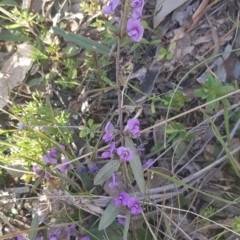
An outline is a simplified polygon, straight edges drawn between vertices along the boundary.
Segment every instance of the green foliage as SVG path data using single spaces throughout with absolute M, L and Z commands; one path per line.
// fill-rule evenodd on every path
M 232 224 L 233 230 L 236 232 L 240 232 L 240 218 L 236 216 L 235 217 L 235 218 Z
M 70 41 L 75 43 L 79 46 L 84 48 L 85 49 L 93 51 L 101 54 L 106 55 L 109 53 L 110 49 L 107 47 L 101 44 L 96 41 L 90 39 L 70 32 L 68 32 L 62 29 L 57 27 L 53 27 L 53 29 L 54 33 L 59 35 L 63 37 L 66 41 Z
M 94 123 L 93 119 L 89 119 L 87 122 L 87 126 L 81 127 L 80 128 L 81 130 L 79 135 L 82 139 L 83 138 L 87 137 L 94 138 L 96 133 L 95 133 L 99 126 L 99 124 L 94 124 Z
M 227 84 L 224 85 L 210 73 L 207 73 L 207 80 L 206 82 L 201 84 L 202 86 L 202 88 L 194 91 L 195 96 L 200 98 L 204 100 L 205 98 L 207 102 L 209 102 L 225 95 L 229 93 L 230 92 L 235 90 L 235 88 L 233 85 Z M 210 104 L 209 107 L 211 109 L 218 109 L 219 105 L 219 101 L 217 101 L 215 102 Z M 225 106 L 230 106 L 230 104 L 228 100 L 226 98 L 225 100 Z
M 194 134 L 192 133 L 188 134 L 185 128 L 181 123 L 176 122 L 172 122 L 168 125 L 169 127 L 166 131 L 167 134 L 169 135 L 168 142 L 172 142 L 170 141 L 177 139 L 187 140 L 191 140 L 194 136 Z
M 91 0 L 89 1 L 83 0 L 82 2 L 81 0 L 80 9 L 80 10 L 85 12 L 86 13 L 90 16 L 92 16 L 98 12 L 101 11 L 101 6 L 98 2 L 98 1 Z
M 161 48 L 159 52 L 159 54 L 157 58 L 157 61 L 161 61 L 162 59 L 166 58 L 166 60 L 170 61 L 172 59 L 172 55 L 171 51 L 175 49 L 176 45 L 176 43 L 171 43 L 168 49 L 164 48 Z
M 13 112 L 17 115 L 21 114 L 21 122 L 27 125 L 36 126 L 40 129 L 42 129 L 47 133 L 54 136 L 54 137 L 59 139 L 63 139 L 67 142 L 71 142 L 72 138 L 71 133 L 67 126 L 69 121 L 69 113 L 66 112 L 59 108 L 51 108 L 50 102 L 47 101 L 46 103 L 43 102 L 38 94 L 33 95 L 34 101 L 27 103 L 24 108 L 17 106 L 17 105 L 13 107 Z
M 183 107 L 185 106 L 183 105 L 189 101 L 188 98 L 187 98 L 182 94 L 183 93 L 177 90 L 174 95 L 174 93 L 172 93 L 168 96 L 166 96 L 162 99 L 161 100 L 165 106 L 170 106 L 170 101 L 171 103 L 171 107 L 172 107 L 176 110 L 178 111 Z M 172 103 L 171 101 L 172 98 Z

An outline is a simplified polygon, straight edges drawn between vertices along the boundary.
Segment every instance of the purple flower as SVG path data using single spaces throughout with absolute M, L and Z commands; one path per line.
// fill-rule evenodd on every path
M 62 161 L 63 164 L 59 166 L 59 168 L 60 172 L 64 173 L 65 171 L 69 169 L 70 170 L 72 170 L 74 168 L 72 164 L 68 162 L 70 161 L 66 158 L 65 157 Z
M 136 148 L 137 152 L 141 152 L 145 151 L 145 148 L 139 147 Z
M 84 237 L 82 238 L 80 239 L 82 240 L 92 240 L 88 237 Z
M 42 157 L 42 159 L 45 164 L 49 163 L 50 164 L 56 164 L 57 162 L 57 155 L 58 151 L 56 147 L 53 147 L 47 154 Z M 65 149 L 65 146 L 61 145 L 58 145 L 60 149 L 61 148 L 64 152 Z
M 50 154 L 50 152 L 48 153 L 47 154 L 42 156 L 42 159 L 45 164 L 49 164 L 47 163 L 52 164 L 56 164 L 57 163 L 57 159 L 54 157 L 50 157 L 53 156 L 53 153 Z
M 96 165 L 92 167 L 89 169 L 89 172 L 93 173 L 99 170 L 99 169 Z
M 85 167 L 84 166 L 80 166 L 77 170 L 78 174 L 85 172 Z
M 25 240 L 25 239 L 22 235 L 18 235 L 20 236 L 17 236 L 17 240 Z
M 116 207 L 117 206 L 121 206 L 119 205 L 126 206 L 127 206 L 128 202 L 128 201 L 130 198 L 129 194 L 125 192 L 120 193 L 117 197 L 116 197 L 114 201 Z
M 113 173 L 112 176 L 112 182 L 109 183 L 109 187 L 112 188 L 114 188 L 118 186 L 120 184 L 116 183 L 115 178 L 116 180 L 115 175 L 115 173 Z
M 154 159 L 149 159 L 146 163 L 142 165 L 142 168 L 145 169 L 149 168 L 153 168 L 152 164 L 153 160 Z
M 134 8 L 139 8 L 144 6 L 144 0 L 131 0 L 131 6 Z
M 113 14 L 115 9 L 118 5 L 120 1 L 121 0 L 110 0 L 109 4 L 108 6 L 104 6 L 102 9 L 102 13 L 104 14 L 108 14 L 109 15 Z
M 49 172 L 45 171 L 45 178 L 48 179 L 52 176 L 51 175 Z
M 142 212 L 142 208 L 140 203 L 137 199 L 133 198 L 129 198 L 128 201 L 127 205 L 130 210 L 130 211 L 133 215 L 137 215 L 141 213 Z
M 109 158 L 113 157 L 113 152 L 115 149 L 115 142 L 113 142 L 110 144 L 109 151 L 103 152 L 101 156 L 103 157 L 101 158 Z
M 124 218 L 118 217 L 118 221 L 121 225 L 125 225 L 126 219 Z
M 134 9 L 133 10 L 133 18 L 138 19 L 140 19 L 142 16 L 142 12 L 144 5 L 144 0 L 131 0 L 131 5 Z
M 42 170 L 37 164 L 34 164 L 32 168 L 34 172 L 37 177 L 40 177 L 42 172 L 43 172 L 43 168 Z
M 45 172 L 45 178 L 48 179 L 51 177 L 51 174 L 48 172 L 39 167 L 37 164 L 34 164 L 32 168 L 36 176 L 39 177 L 41 176 L 42 172 Z
M 110 122 L 108 122 L 105 127 L 105 134 L 103 135 L 103 139 L 106 143 L 107 142 L 113 139 L 113 133 L 114 127 L 112 123 Z
M 140 123 L 138 119 L 134 118 L 131 119 L 130 118 L 127 122 L 127 125 L 128 129 L 132 134 L 132 135 L 137 137 L 140 136 L 141 132 L 140 134 Z
M 73 224 L 69 226 L 67 232 L 67 237 L 69 240 L 71 236 L 75 236 L 76 234 L 76 226 L 77 225 Z
M 124 147 L 120 147 L 117 149 L 117 153 L 120 158 L 121 161 L 124 162 L 130 161 L 134 158 L 133 154 L 130 149 L 131 148 Z
M 60 236 L 60 232 L 55 232 L 51 233 L 48 239 L 49 240 L 58 240 L 59 236 Z
M 143 36 L 144 30 L 143 25 L 142 27 L 141 23 L 139 19 L 131 18 L 129 18 L 127 22 L 127 27 L 126 25 L 127 31 L 127 33 L 130 38 L 131 36 L 131 39 L 135 42 L 140 42 Z

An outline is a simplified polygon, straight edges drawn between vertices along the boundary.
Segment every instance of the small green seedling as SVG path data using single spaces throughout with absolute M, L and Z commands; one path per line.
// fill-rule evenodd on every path
M 176 93 L 172 93 L 168 96 L 166 96 L 162 99 L 160 100 L 162 101 L 164 105 L 168 107 L 168 106 L 172 107 L 177 111 L 178 111 L 183 107 L 185 103 L 189 102 L 189 99 L 184 96 L 183 93 L 177 90 L 177 91 L 174 92 Z M 172 103 L 171 101 L 172 98 Z M 171 102 L 171 106 L 170 104 Z
M 80 132 L 79 136 L 82 138 L 89 136 L 91 137 L 89 138 L 94 138 L 95 134 L 95 132 L 99 126 L 98 124 L 94 124 L 94 123 L 93 119 L 89 119 L 87 122 L 87 126 L 83 127 L 80 127 L 80 129 L 82 129 Z
M 232 224 L 234 232 L 235 231 L 236 232 L 240 232 L 240 218 L 236 216 L 235 217 L 235 218 Z
M 166 60 L 170 61 L 172 58 L 172 52 L 175 48 L 176 47 L 176 43 L 174 42 L 172 43 L 171 43 L 168 49 L 166 48 L 161 48 L 159 52 L 159 54 L 157 58 L 157 61 L 161 61 L 162 59 L 166 58 Z
M 207 102 L 209 102 L 225 95 L 229 93 L 230 92 L 235 90 L 235 87 L 232 85 L 228 84 L 224 85 L 210 73 L 207 73 L 207 80 L 206 82 L 201 84 L 202 86 L 202 88 L 200 89 L 196 89 L 194 92 L 195 96 L 200 98 L 204 100 L 205 98 Z M 211 110 L 218 109 L 219 105 L 219 101 L 217 101 L 208 105 Z M 225 99 L 224 104 L 226 104 L 226 106 L 230 106 L 229 100 Z

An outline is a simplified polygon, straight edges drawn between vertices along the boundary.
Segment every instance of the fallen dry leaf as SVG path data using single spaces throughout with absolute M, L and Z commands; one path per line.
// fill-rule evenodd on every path
M 32 67 L 33 61 L 32 59 L 24 56 L 18 51 L 13 54 L 8 60 L 4 62 L 3 66 L 0 73 L 0 109 L 1 109 L 8 103 L 9 97 L 11 90 L 21 84 L 24 79 L 26 74 L 30 69 Z
M 162 22 L 167 15 L 180 6 L 186 2 L 188 0 L 177 0 L 179 1 L 173 0 L 169 0 L 165 1 L 161 0 L 157 0 L 156 4 L 155 13 L 157 13 L 158 14 L 154 15 L 153 21 L 154 25 L 154 29 Z

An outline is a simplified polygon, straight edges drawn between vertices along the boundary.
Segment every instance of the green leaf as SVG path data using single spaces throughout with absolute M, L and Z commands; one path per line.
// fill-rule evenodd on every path
M 123 234 L 123 228 L 118 222 L 114 221 L 109 227 L 103 230 L 99 231 L 98 228 L 93 228 L 87 231 L 86 232 L 84 235 L 87 236 L 87 234 L 91 233 L 93 235 L 99 240 L 104 240 L 108 239 L 113 240 L 118 240 L 122 238 Z M 95 238 L 94 237 L 90 238 L 95 240 Z
M 54 33 L 59 35 L 65 38 L 66 41 L 71 41 L 75 43 L 79 46 L 84 48 L 95 52 L 98 53 L 106 55 L 110 52 L 110 49 L 107 47 L 95 41 L 85 37 L 81 36 L 80 35 L 65 31 L 57 27 L 53 27 L 53 29 Z
M 81 130 L 79 136 L 80 138 L 84 138 L 87 134 L 87 133 L 86 129 L 82 129 L 84 130 Z
M 5 41 L 18 42 L 24 42 L 30 40 L 30 38 L 17 32 L 11 32 L 7 30 L 1 30 L 0 33 L 0 39 Z
M 39 225 L 39 218 L 37 214 L 36 214 L 32 220 L 31 227 L 31 229 L 37 228 Z M 30 232 L 28 237 L 29 237 L 30 240 L 35 240 L 38 232 L 36 229 L 36 231 L 32 231 Z
M 128 234 L 130 223 L 131 215 L 129 211 L 128 212 L 126 217 L 124 229 L 123 240 L 128 240 L 128 239 L 127 236 L 128 238 Z
M 194 89 L 194 93 L 195 97 L 198 97 L 204 99 L 202 97 L 204 93 L 203 89 L 196 89 L 195 91 Z
M 174 145 L 174 151 L 176 156 L 180 158 L 184 153 L 187 147 L 186 143 L 182 140 L 178 139 L 174 139 L 173 142 L 173 143 L 177 143 L 175 144 Z
M 99 185 L 103 183 L 111 177 L 113 173 L 117 171 L 120 165 L 120 162 L 117 160 L 111 160 L 101 168 L 97 174 L 94 179 L 94 185 Z
M 32 79 L 31 79 L 27 85 L 30 87 L 31 87 L 38 84 L 42 82 L 43 79 L 41 78 L 34 78 Z
M 139 240 L 152 240 L 152 237 L 150 233 L 147 229 L 146 227 L 146 229 L 138 228 L 137 230 L 136 228 L 136 232 L 137 238 Z
M 146 20 L 141 20 L 141 25 L 146 29 L 150 28 L 149 27 L 148 24 Z
M 34 47 L 28 44 L 22 44 L 18 46 L 18 50 L 19 50 L 21 54 L 27 57 L 31 57 L 34 60 L 44 59 L 48 59 L 48 57 L 41 52 L 41 51 Z
M 89 119 L 88 122 L 89 127 L 91 128 L 93 124 L 93 119 Z
M 16 6 L 17 8 L 18 4 L 16 1 L 12 0 L 3 0 L 0 2 L 0 6 L 6 6 L 4 5 L 12 6 Z
M 132 152 L 134 156 L 134 159 L 130 161 L 129 161 L 133 174 L 141 192 L 144 193 L 145 191 L 145 184 L 143 172 L 141 161 L 138 154 L 136 150 L 136 148 L 132 140 L 128 137 L 125 138 L 125 143 L 126 147 L 129 147 Z
M 112 199 L 112 200 L 109 204 L 108 206 L 103 213 L 102 217 L 101 218 L 99 223 L 98 230 L 102 230 L 108 227 L 115 219 L 118 215 L 120 211 L 120 208 L 114 205 L 114 199 Z
M 95 124 L 90 128 L 94 131 L 96 131 L 99 126 L 96 124 Z

